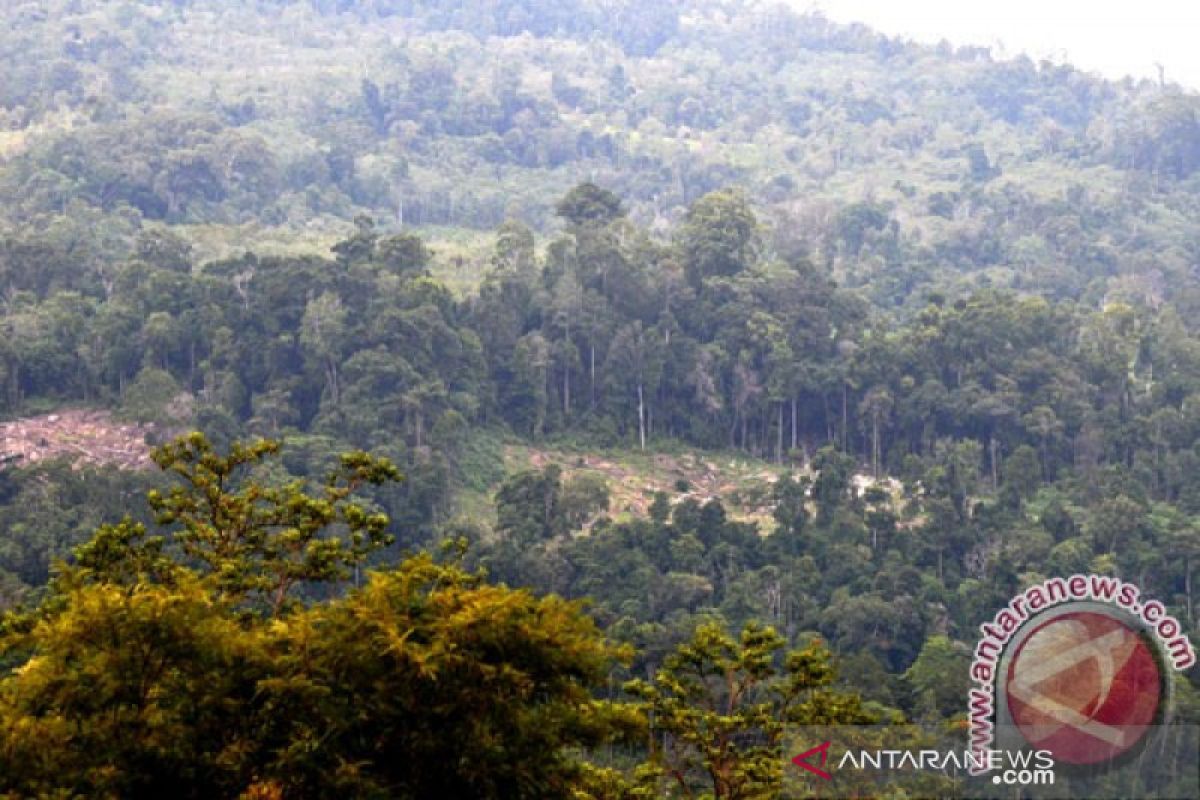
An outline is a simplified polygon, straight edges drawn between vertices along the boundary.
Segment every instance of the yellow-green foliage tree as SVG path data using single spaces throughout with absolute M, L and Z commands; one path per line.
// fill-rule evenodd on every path
M 303 603 L 299 588 L 341 581 L 372 550 L 386 543 L 386 521 L 353 495 L 356 487 L 400 478 L 392 464 L 359 452 L 343 457 L 341 470 L 316 494 L 298 482 L 272 487 L 246 475 L 277 447 L 269 442 L 233 446 L 227 456 L 218 455 L 203 437 L 194 435 L 157 451 L 156 462 L 181 478 L 174 488 L 149 498 L 165 533 L 152 537 L 130 522 L 100 529 L 70 567 L 62 567 L 41 607 L 5 617 L 0 642 L 6 673 L 0 679 L 0 795 L 12 797 L 462 797 L 570 797 L 585 771 L 578 754 L 613 731 L 615 711 L 592 698 L 618 655 L 575 603 L 484 583 L 480 577 L 422 554 L 368 576 L 365 585 L 331 601 Z
M 644 712 L 650 722 L 651 764 L 661 776 L 655 793 L 645 796 L 702 797 L 717 800 L 756 800 L 778 797 L 782 789 L 788 728 L 801 725 L 848 725 L 875 722 L 856 694 L 833 690 L 835 675 L 829 651 L 818 641 L 785 654 L 786 640 L 772 628 L 750 623 L 735 638 L 718 622 L 701 624 L 690 639 L 670 654 L 650 681 L 634 680 L 627 685 L 630 692 L 642 698 Z

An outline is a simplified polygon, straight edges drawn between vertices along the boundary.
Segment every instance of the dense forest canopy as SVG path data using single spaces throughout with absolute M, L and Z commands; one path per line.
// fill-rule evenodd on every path
M 559 229 L 553 204 L 584 177 L 622 196 L 633 220 L 664 236 L 700 196 L 731 184 L 743 187 L 777 231 L 776 251 L 806 250 L 848 285 L 863 285 L 881 305 L 917 304 L 930 283 L 1002 286 L 1099 302 L 1112 290 L 1152 301 L 1193 284 L 1195 185 L 1200 169 L 1200 99 L 1177 86 L 1101 80 L 1066 65 L 994 59 L 986 49 L 919 46 L 768 3 L 570 2 L 433 3 L 383 2 L 56 2 L 16 4 L 0 41 L 0 185 L 8 198 L 0 219 L 17 237 L 54 240 L 81 260 L 127 255 L 139 230 L 164 224 L 181 227 L 207 256 L 236 254 L 253 242 L 292 252 L 324 248 L 343 236 L 356 214 L 369 213 L 387 230 L 421 225 L 446 242 L 444 262 L 462 284 L 473 285 L 488 266 L 480 235 L 512 217 L 543 233 Z
M 153 797 L 183 774 L 191 796 L 683 797 L 760 798 L 778 790 L 783 721 L 961 720 L 976 627 L 1019 590 L 1049 576 L 1092 571 L 1133 580 L 1195 633 L 1200 529 L 1200 95 L 1170 84 L 1103 81 L 1066 65 L 994 58 L 986 49 L 920 46 L 767 3 L 716 1 L 291 2 L 54 0 L 5 6 L 0 37 L 0 415 L 13 420 L 66 408 L 100 408 L 147 427 L 162 474 L 0 456 L 0 665 L 0 792 Z M 651 485 L 637 470 L 686 455 L 720 491 L 701 491 L 688 476 Z M 117 658 L 147 641 L 162 642 L 163 672 Z M 1182 719 L 1200 714 L 1192 673 L 1173 689 Z M 455 776 L 418 768 L 470 739 Z M 717 720 L 696 710 L 744 689 L 745 706 Z M 723 481 L 725 465 L 753 464 L 753 479 Z M 711 668 L 732 677 L 720 688 L 691 675 Z M 315 730 L 330 730 L 330 751 L 318 754 Z

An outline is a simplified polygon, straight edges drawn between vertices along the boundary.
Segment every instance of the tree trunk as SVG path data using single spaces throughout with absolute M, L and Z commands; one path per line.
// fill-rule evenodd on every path
M 332 402 L 337 407 L 340 403 L 340 390 L 336 362 L 332 359 L 327 360 L 327 374 Z
M 1187 600 L 1187 610 L 1189 623 L 1194 626 L 1192 590 L 1192 586 L 1190 562 L 1190 557 L 1185 557 L 1185 589 Z
M 827 443 L 834 443 L 834 438 L 833 422 L 831 414 L 829 399 L 828 395 L 822 391 L 822 397 L 824 409 L 824 414 L 827 431 Z
M 993 487 L 993 491 L 998 490 L 998 443 L 993 434 L 989 438 L 990 452 L 991 470 Z
M 783 401 L 780 401 L 778 405 L 777 421 L 776 450 L 776 460 L 781 465 L 783 460 L 782 455 L 784 430 Z
M 844 453 L 848 448 L 848 384 L 843 382 L 842 405 L 842 415 L 841 446 Z
M 797 427 L 797 398 L 793 395 L 791 399 L 791 450 L 794 451 L 797 446 L 797 440 L 798 436 Z
M 878 479 L 880 474 L 879 465 L 880 457 L 879 434 L 879 415 L 877 411 L 872 412 L 872 453 L 873 473 L 875 478 Z
M 645 410 L 644 403 L 643 386 L 640 380 L 637 385 L 638 403 L 639 437 L 640 449 L 644 451 L 646 444 Z

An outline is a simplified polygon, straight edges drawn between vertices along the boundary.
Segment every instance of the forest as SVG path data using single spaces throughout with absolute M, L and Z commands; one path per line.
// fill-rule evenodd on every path
M 966 720 L 969 661 L 981 625 L 1021 590 L 1054 575 L 1119 575 L 1162 601 L 1195 640 L 1200 539 L 1200 94 L 1169 82 L 1107 81 L 1064 64 L 994 57 L 986 48 L 918 45 L 773 4 L 745 2 L 282 0 L 49 0 L 0 11 L 0 275 L 0 417 L 12 421 L 66 409 L 102 409 L 146 435 L 154 470 L 0 456 L 0 797 L 227 797 L 764 798 L 781 796 L 789 725 L 918 722 L 950 736 Z M 600 457 L 631 474 L 662 457 L 754 472 L 728 491 L 701 491 L 694 475 L 617 483 L 586 467 Z M 1199 673 L 1174 676 L 1175 714 L 1200 722 Z

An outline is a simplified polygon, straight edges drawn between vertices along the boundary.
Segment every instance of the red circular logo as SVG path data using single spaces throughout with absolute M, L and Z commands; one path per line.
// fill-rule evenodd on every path
M 1059 615 L 1035 628 L 1017 648 L 1007 670 L 1005 693 L 1013 723 L 1031 745 L 1051 752 L 1056 762 L 1083 765 L 1095 764 L 1122 756 L 1141 741 L 1158 714 L 1164 681 L 1150 647 L 1138 632 L 1116 618 L 1100 613 L 1080 611 Z

